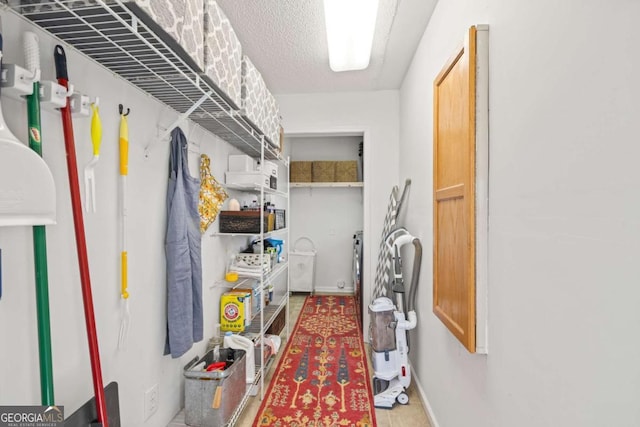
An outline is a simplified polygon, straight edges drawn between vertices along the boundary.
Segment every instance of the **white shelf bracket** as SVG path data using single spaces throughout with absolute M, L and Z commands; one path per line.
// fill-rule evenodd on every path
M 79 92 L 77 92 L 72 94 L 70 98 L 70 106 L 72 114 L 74 114 L 83 117 L 89 117 L 90 113 L 90 109 L 91 101 L 90 97 Z
M 131 14 L 131 23 L 132 31 L 136 34 L 138 34 L 138 19 L 135 15 Z
M 169 136 L 173 129 L 177 127 L 185 121 L 206 99 L 210 97 L 213 91 L 208 91 L 185 112 L 180 115 L 175 121 L 162 132 L 158 135 L 157 139 L 161 141 L 166 139 Z M 153 140 L 147 144 L 144 151 L 145 153 L 145 158 L 148 158 Z
M 3 90 L 3 93 L 15 99 L 20 99 L 24 96 L 33 94 L 33 84 L 35 81 L 39 81 L 40 74 L 40 70 L 38 70 L 34 73 L 15 64 L 2 64 L 1 77 L 1 82 Z
M 61 85 L 53 81 L 42 81 L 40 88 L 40 99 L 42 107 L 51 110 L 65 107 L 67 98 L 66 97 L 66 89 Z

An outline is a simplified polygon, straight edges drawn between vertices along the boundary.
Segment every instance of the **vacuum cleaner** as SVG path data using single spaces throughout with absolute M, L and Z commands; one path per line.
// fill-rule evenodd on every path
M 417 318 L 415 310 L 415 300 L 420 271 L 422 252 L 422 246 L 420 240 L 412 235 L 404 228 L 398 228 L 390 233 L 385 240 L 393 258 L 392 291 L 392 297 L 395 301 L 388 297 L 378 297 L 369 305 L 370 323 L 370 339 L 372 351 L 374 407 L 391 409 L 398 403 L 405 405 L 410 401 L 406 391 L 411 381 L 411 375 L 408 356 L 409 350 L 409 341 L 407 331 L 414 329 L 417 324 Z M 414 251 L 413 270 L 407 300 L 406 295 L 402 272 L 402 263 L 400 252 L 401 247 L 410 243 L 414 245 Z

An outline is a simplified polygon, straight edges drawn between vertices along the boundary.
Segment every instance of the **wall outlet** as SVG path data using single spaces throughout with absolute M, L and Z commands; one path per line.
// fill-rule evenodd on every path
M 343 289 L 344 288 L 346 284 L 345 280 L 338 280 L 337 282 L 337 286 L 339 289 Z
M 155 413 L 157 412 L 159 405 L 159 393 L 158 386 L 159 385 L 155 384 L 145 392 L 144 396 L 145 398 L 144 405 L 145 415 L 145 420 L 151 417 Z

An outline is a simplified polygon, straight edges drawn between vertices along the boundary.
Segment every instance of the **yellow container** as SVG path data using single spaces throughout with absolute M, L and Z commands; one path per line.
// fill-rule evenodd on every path
M 240 332 L 244 331 L 245 327 L 249 325 L 251 320 L 251 293 L 232 291 L 231 292 L 227 292 L 221 296 L 220 315 L 220 330 L 225 331 Z

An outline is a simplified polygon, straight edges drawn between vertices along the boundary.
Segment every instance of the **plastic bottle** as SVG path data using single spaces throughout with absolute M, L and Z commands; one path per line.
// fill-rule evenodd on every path
M 253 341 L 243 336 L 234 334 L 230 331 L 226 332 L 223 341 L 224 348 L 240 349 L 245 351 L 246 373 L 246 383 L 253 383 L 255 376 L 254 346 Z

